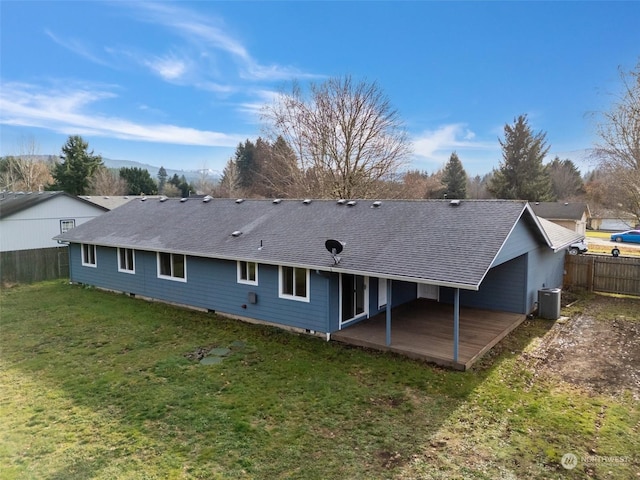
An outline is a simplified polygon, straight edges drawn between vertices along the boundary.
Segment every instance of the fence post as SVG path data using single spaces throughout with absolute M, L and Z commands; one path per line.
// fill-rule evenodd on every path
M 593 257 L 589 257 L 589 261 L 587 264 L 587 289 L 589 292 L 593 292 L 594 286 L 594 274 L 595 270 L 594 266 L 596 257 L 594 255 Z

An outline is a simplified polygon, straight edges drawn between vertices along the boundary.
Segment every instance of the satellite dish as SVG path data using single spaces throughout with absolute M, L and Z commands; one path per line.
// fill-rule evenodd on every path
M 325 246 L 327 250 L 331 253 L 334 259 L 334 264 L 338 264 L 341 259 L 338 255 L 342 252 L 344 247 L 344 243 L 334 239 L 330 239 L 325 242 Z

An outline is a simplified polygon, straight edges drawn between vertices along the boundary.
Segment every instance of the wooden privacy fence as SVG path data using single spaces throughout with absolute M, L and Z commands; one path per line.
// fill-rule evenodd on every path
M 605 255 L 566 255 L 565 264 L 564 287 L 575 287 L 584 288 L 590 291 L 635 295 L 640 296 L 640 258 L 604 256 Z
M 69 275 L 69 264 L 68 247 L 60 247 L 4 252 L 0 252 L 0 281 L 2 284 L 13 283 L 28 283 L 61 278 L 67 278 Z

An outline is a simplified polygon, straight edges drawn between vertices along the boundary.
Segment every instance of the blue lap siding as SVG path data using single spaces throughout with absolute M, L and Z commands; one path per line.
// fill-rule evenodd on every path
M 278 287 L 279 275 L 277 266 L 260 264 L 258 268 L 258 286 L 237 283 L 237 263 L 233 261 L 187 256 L 186 264 L 187 282 L 182 282 L 157 277 L 157 253 L 135 250 L 135 275 L 118 271 L 117 249 L 97 246 L 96 267 L 83 266 L 81 261 L 80 244 L 70 244 L 70 275 L 72 281 L 151 298 L 220 312 L 320 332 L 327 332 L 329 327 L 329 289 L 328 285 L 329 279 L 310 271 L 309 279 L 310 298 L 308 302 L 280 298 Z M 257 302 L 253 304 L 249 302 L 249 291 L 257 294 Z

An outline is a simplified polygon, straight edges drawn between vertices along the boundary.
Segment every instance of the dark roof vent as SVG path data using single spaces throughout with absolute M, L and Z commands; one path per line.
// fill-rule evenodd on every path
M 356 205 L 358 203 L 354 200 L 350 200 L 352 201 L 347 202 L 347 206 L 348 206 L 352 207 Z
M 159 200 L 161 203 L 167 201 L 168 199 L 168 197 L 167 197 L 163 195 L 163 196 L 160 197 Z
M 203 203 L 207 203 L 211 201 L 213 198 L 212 196 L 208 195 L 206 195 L 203 199 Z
M 187 201 L 188 199 L 188 197 L 184 197 L 180 199 L 180 202 L 183 203 Z
M 235 231 L 230 234 L 234 237 L 240 237 L 238 236 L 242 235 L 242 231 Z
M 380 201 L 374 201 L 371 207 L 373 208 L 377 208 L 381 206 L 382 204 L 382 202 Z
M 336 205 L 344 205 L 346 202 L 347 201 L 343 199 L 339 199 L 336 203 L 338 204 Z
M 303 202 L 303 204 L 308 205 L 313 202 L 312 201 L 311 199 L 304 199 Z
M 459 206 L 461 202 L 460 201 L 459 199 L 455 199 L 450 201 L 450 205 L 455 207 Z
M 240 198 L 236 199 L 235 203 L 238 204 L 240 204 L 244 202 L 244 199 Z
M 279 204 L 283 201 L 281 200 L 283 199 L 277 198 L 273 200 L 272 203 L 275 204 Z

